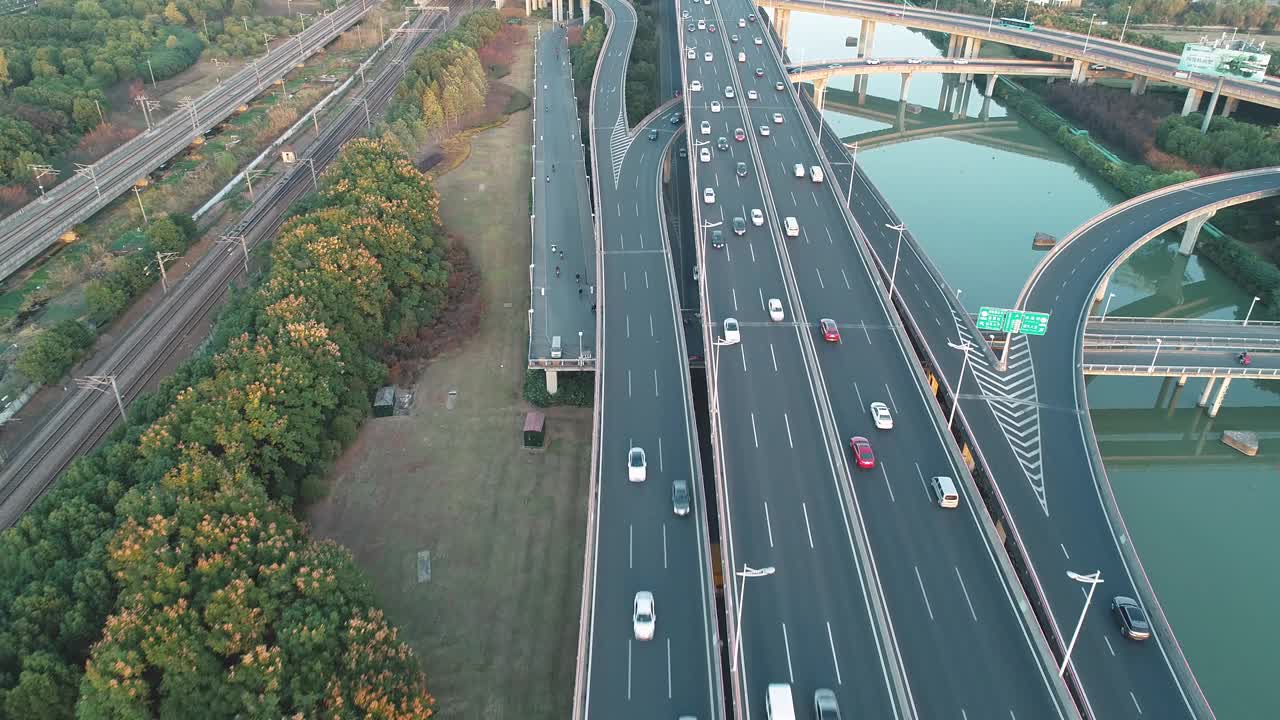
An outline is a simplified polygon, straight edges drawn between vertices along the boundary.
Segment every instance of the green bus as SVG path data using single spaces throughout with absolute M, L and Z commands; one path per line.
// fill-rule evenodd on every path
M 1003 26 L 1029 31 L 1033 31 L 1035 26 L 1034 22 L 1015 18 L 999 18 L 999 24 Z

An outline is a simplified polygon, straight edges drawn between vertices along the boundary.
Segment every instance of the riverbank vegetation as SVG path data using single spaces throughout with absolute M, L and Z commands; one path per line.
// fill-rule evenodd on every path
M 238 294 L 219 320 L 206 352 L 184 364 L 153 393 L 132 403 L 128 425 L 115 431 L 102 448 L 78 460 L 14 528 L 0 535 L 0 717 L 160 717 L 199 707 L 211 717 L 312 716 L 426 718 L 433 705 L 414 655 L 384 618 L 365 580 L 346 551 L 334 544 L 311 542 L 290 509 L 318 495 L 327 466 L 354 436 L 373 389 L 386 374 L 378 355 L 384 344 L 432 321 L 441 310 L 449 277 L 436 194 L 394 141 L 358 140 L 349 144 L 322 178 L 321 187 L 281 229 L 260 282 Z

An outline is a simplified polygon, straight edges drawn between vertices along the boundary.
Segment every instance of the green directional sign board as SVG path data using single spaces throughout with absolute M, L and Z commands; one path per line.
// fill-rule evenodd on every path
M 976 325 L 979 330 L 1014 333 L 1019 333 L 1029 335 L 1045 335 L 1050 315 L 1041 313 L 989 307 L 980 307 Z

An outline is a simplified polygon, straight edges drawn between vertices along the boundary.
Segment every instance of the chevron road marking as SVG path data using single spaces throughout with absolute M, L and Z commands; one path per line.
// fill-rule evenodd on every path
M 609 145 L 614 184 L 617 190 L 620 173 L 624 158 L 633 138 L 628 131 L 625 113 L 625 106 L 620 103 L 618 117 L 611 131 Z

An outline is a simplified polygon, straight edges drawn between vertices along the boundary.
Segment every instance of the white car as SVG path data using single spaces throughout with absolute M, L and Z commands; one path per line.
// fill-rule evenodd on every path
M 704 61 L 707 62 L 712 62 L 713 60 L 713 53 L 709 52 L 705 52 L 704 55 Z
M 772 117 L 774 124 L 783 124 L 783 115 L 780 113 L 773 113 Z
M 744 18 L 739 18 L 738 21 L 738 27 L 741 28 L 745 28 L 746 26 L 746 22 Z
M 871 58 L 866 60 L 866 64 L 869 65 L 876 65 L 880 64 L 880 60 L 873 58 Z
M 704 189 L 703 195 L 703 199 L 705 204 L 715 204 L 716 198 L 714 188 L 708 187 Z
M 739 51 L 737 58 L 737 62 L 744 63 L 746 59 L 745 52 Z
M 762 211 L 758 208 L 753 208 L 751 211 L 751 220 L 754 226 L 762 226 L 764 223 L 764 217 Z
M 692 60 L 696 59 L 696 51 L 692 48 L 687 48 L 687 59 Z
M 800 178 L 805 178 L 805 169 L 804 164 L 796 163 L 793 168 L 793 173 L 795 177 Z
M 699 158 L 700 162 L 706 163 L 711 161 L 711 154 L 710 149 L 706 147 L 699 148 Z
M 960 65 L 966 65 L 970 62 L 966 59 L 962 58 L 957 58 L 953 60 L 953 64 Z M 1099 66 L 1094 66 L 1095 70 L 1099 68 Z
M 753 89 L 747 91 L 747 96 L 748 100 L 758 100 L 759 96 L 757 91 Z
M 724 97 L 727 99 L 731 99 L 735 97 L 734 90 L 732 86 L 724 86 Z
M 697 28 L 700 30 L 706 30 L 706 19 L 699 19 L 697 22 Z
M 628 478 L 630 482 L 645 482 L 647 475 L 646 469 L 647 465 L 645 451 L 639 447 L 633 447 L 629 450 L 628 459 Z
M 710 104 L 710 111 L 713 113 L 717 113 L 721 112 L 722 107 L 720 102 L 716 101 L 712 101 Z
M 739 324 L 737 320 L 733 318 L 726 318 L 723 322 L 723 343 L 730 345 L 741 343 L 741 338 Z
M 693 80 L 690 84 L 690 92 L 697 92 L 702 90 L 702 83 L 698 80 Z
M 875 425 L 877 429 L 886 430 L 893 428 L 893 420 L 888 407 L 884 402 L 872 402 L 869 407 Z
M 783 306 L 779 298 L 770 298 L 767 303 L 768 312 L 771 320 L 775 322 L 782 322 L 784 318 Z
M 911 58 L 907 60 L 908 64 L 918 64 L 922 63 L 922 60 L 918 58 Z
M 758 46 L 762 45 L 762 38 L 758 36 L 753 38 L 753 43 Z
M 700 124 L 700 133 L 703 135 L 711 135 L 711 127 L 709 121 L 702 121 Z
M 656 609 L 653 594 L 648 591 L 641 591 L 636 593 L 633 603 L 633 632 L 636 640 L 647 641 L 653 639 L 656 628 Z
M 761 136 L 770 136 L 770 128 L 766 125 L 759 127 L 759 132 Z

